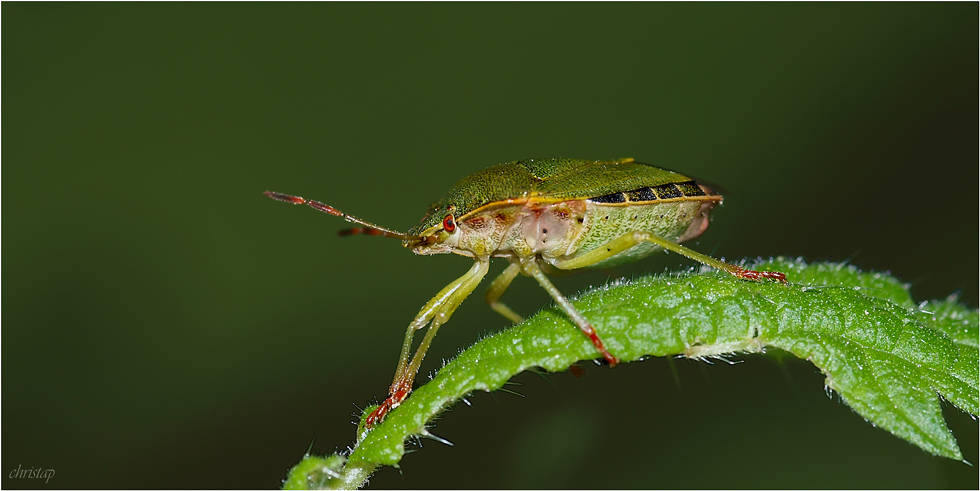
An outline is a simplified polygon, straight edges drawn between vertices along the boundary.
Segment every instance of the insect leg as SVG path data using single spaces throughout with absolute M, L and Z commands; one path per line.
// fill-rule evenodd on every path
M 487 291 L 485 297 L 486 302 L 491 308 L 516 324 L 523 323 L 523 318 L 506 305 L 499 301 L 500 298 L 516 276 L 520 273 L 521 267 L 519 263 L 513 262 L 498 276 L 494 279 Z
M 663 248 L 685 256 L 719 270 L 725 271 L 738 278 L 754 280 L 770 279 L 786 283 L 785 276 L 782 272 L 759 271 L 748 270 L 732 264 L 726 263 L 722 261 L 700 253 L 688 248 L 666 240 L 658 236 L 648 233 L 641 233 L 639 238 L 646 241 L 653 243 Z
M 489 263 L 488 259 L 478 259 L 472 268 L 464 275 L 448 285 L 427 303 L 408 327 L 398 365 L 393 382 L 389 390 L 389 397 L 373 412 L 368 417 L 366 423 L 370 426 L 384 418 L 387 413 L 396 407 L 410 394 L 413 381 L 430 343 L 441 325 L 446 322 L 459 305 L 475 289 L 487 272 Z M 431 321 L 430 328 L 409 364 L 413 334 Z
M 562 308 L 571 319 L 591 341 L 596 349 L 607 361 L 611 367 L 615 367 L 620 361 L 606 349 L 601 339 L 593 326 L 582 316 L 550 281 L 537 264 L 533 258 L 523 263 L 524 271 L 537 280 L 541 286 L 545 289 Z
M 724 262 L 662 238 L 649 232 L 634 231 L 630 232 L 610 241 L 603 246 L 582 255 L 570 259 L 556 261 L 555 266 L 560 269 L 577 269 L 597 263 L 614 256 L 644 241 L 652 243 L 665 249 L 682 255 L 712 267 L 729 273 L 738 278 L 754 280 L 771 279 L 785 283 L 785 274 L 778 272 L 747 270 L 738 266 Z
M 477 260 L 473 267 L 465 274 L 445 287 L 424 305 L 407 329 L 393 383 L 392 388 L 401 380 L 409 362 L 413 338 L 415 332 L 426 326 L 433 318 L 467 281 L 475 274 L 482 270 L 478 277 L 477 282 L 485 275 L 489 260 Z
M 479 284 L 488 271 L 489 260 L 485 259 L 478 259 L 473 267 L 461 279 L 460 287 L 447 297 L 445 302 L 434 316 L 427 332 L 411 361 L 404 374 L 408 379 L 409 387 L 420 366 L 426 352 L 431 342 L 441 325 L 448 321 L 450 317 L 458 307 L 473 291 Z

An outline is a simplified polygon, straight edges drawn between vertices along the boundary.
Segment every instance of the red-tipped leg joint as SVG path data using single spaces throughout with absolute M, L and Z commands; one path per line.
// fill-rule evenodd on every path
M 367 427 L 370 428 L 384 419 L 389 412 L 399 406 L 408 396 L 411 392 L 411 387 L 410 383 L 401 382 L 392 386 L 390 390 L 390 396 L 367 417 L 365 422 Z
M 586 328 L 580 327 L 583 333 L 587 336 L 594 346 L 608 363 L 610 368 L 613 368 L 619 364 L 620 360 L 613 355 L 607 350 L 597 332 L 591 324 L 587 324 Z
M 765 280 L 765 279 L 777 281 L 782 283 L 786 283 L 786 278 L 784 273 L 771 271 L 761 271 L 747 270 L 739 268 L 739 270 L 736 274 L 737 277 L 756 281 Z
M 600 339 L 596 347 L 601 353 L 608 364 L 610 368 L 615 368 L 620 362 L 620 360 L 609 352 L 602 344 Z

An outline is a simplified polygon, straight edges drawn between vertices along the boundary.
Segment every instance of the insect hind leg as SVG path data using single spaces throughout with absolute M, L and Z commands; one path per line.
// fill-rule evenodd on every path
M 566 260 L 560 260 L 555 263 L 556 268 L 567 270 L 583 268 L 610 258 L 643 242 L 650 242 L 664 249 L 677 253 L 701 263 L 726 272 L 738 278 L 759 281 L 768 279 L 786 283 L 785 274 L 780 272 L 747 270 L 736 265 L 730 264 L 672 242 L 649 232 L 633 231 L 611 240 L 604 245 L 589 252 Z

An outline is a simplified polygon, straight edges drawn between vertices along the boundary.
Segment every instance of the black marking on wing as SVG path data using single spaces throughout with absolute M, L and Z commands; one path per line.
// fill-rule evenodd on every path
M 661 199 L 667 199 L 683 197 L 683 193 L 673 184 L 663 184 L 652 189 L 657 195 Z
M 696 196 L 704 196 L 707 194 L 693 181 L 688 182 L 680 183 L 675 184 L 685 196 L 691 197 Z
M 628 201 L 622 192 L 617 192 L 601 196 L 592 198 L 589 200 L 595 203 L 623 203 Z
M 639 189 L 635 190 L 625 193 L 631 202 L 638 202 L 651 201 L 658 200 L 656 195 L 650 187 L 646 187 Z
M 646 202 L 655 201 L 659 199 L 673 199 L 687 197 L 695 197 L 706 196 L 715 194 L 709 188 L 706 192 L 696 181 L 686 181 L 688 182 L 665 184 L 653 187 L 646 187 L 629 191 L 612 193 L 588 199 L 594 203 L 609 204 Z

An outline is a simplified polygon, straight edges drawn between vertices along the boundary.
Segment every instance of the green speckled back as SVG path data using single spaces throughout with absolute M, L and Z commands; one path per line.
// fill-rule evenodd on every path
M 416 235 L 429 228 L 440 224 L 448 206 L 455 205 L 457 218 L 491 202 L 515 198 L 535 196 L 559 199 L 583 199 L 605 195 L 611 193 L 686 181 L 690 178 L 674 172 L 626 159 L 606 161 L 593 161 L 577 159 L 552 158 L 548 159 L 531 159 L 495 165 L 466 177 L 460 181 L 439 201 L 432 205 L 420 224 L 411 230 L 408 234 Z

